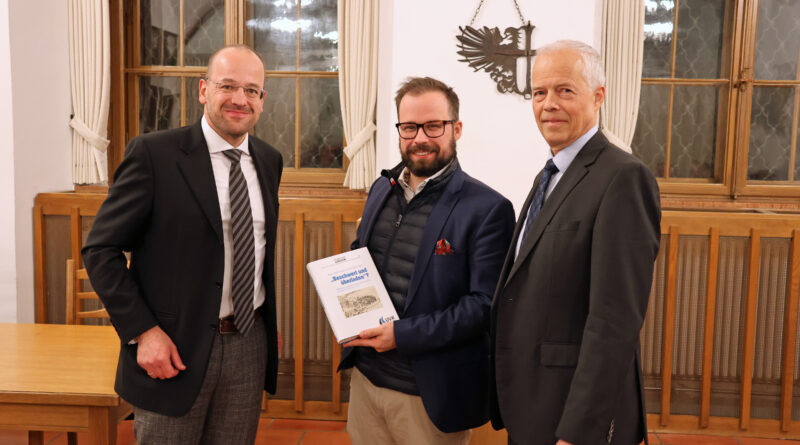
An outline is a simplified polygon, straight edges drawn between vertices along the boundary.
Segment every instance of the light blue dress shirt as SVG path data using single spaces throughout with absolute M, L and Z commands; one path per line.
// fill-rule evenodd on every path
M 569 145 L 561 150 L 553 157 L 552 151 L 548 151 L 548 159 L 552 158 L 553 162 L 558 169 L 558 172 L 551 176 L 545 196 L 545 202 L 552 192 L 561 178 L 577 155 L 586 143 L 595 135 L 599 128 L 596 124 L 588 131 Z M 515 254 L 515 260 L 518 255 L 523 239 L 522 233 L 520 235 L 517 242 Z M 527 218 L 527 209 L 523 209 L 525 213 L 521 214 L 521 218 Z

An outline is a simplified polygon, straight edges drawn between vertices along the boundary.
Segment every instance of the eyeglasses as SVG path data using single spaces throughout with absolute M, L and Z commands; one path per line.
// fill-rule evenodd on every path
M 444 133 L 447 122 L 452 124 L 456 122 L 455 120 L 435 120 L 433 121 L 429 121 L 422 124 L 418 124 L 414 122 L 401 122 L 395 124 L 399 134 L 402 139 L 414 139 L 417 135 L 420 127 L 422 128 L 425 135 L 430 138 L 434 138 L 441 137 Z
M 237 85 L 231 83 L 223 82 L 212 81 L 206 77 L 206 80 L 210 82 L 215 84 L 218 89 L 224 94 L 230 95 L 234 94 L 241 88 L 246 98 L 250 100 L 255 100 L 263 98 L 264 94 L 264 90 L 247 86 L 243 86 Z

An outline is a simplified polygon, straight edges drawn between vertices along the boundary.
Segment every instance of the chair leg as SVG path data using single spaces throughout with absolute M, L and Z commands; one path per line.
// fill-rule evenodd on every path
M 67 435 L 67 439 L 68 445 L 78 445 L 77 434 L 76 432 L 68 432 Z

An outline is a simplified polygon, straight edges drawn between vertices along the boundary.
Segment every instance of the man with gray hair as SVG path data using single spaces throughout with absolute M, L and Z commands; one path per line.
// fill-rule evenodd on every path
M 660 208 L 658 186 L 651 172 L 638 160 L 610 143 L 598 129 L 598 113 L 605 96 L 604 75 L 600 55 L 588 45 L 573 41 L 559 41 L 539 49 L 532 73 L 533 108 L 537 125 L 550 148 L 547 163 L 537 178 L 520 214 L 492 304 L 491 330 L 492 346 L 492 426 L 507 429 L 510 444 L 551 445 L 638 444 L 646 435 L 639 337 L 647 306 L 660 236 Z

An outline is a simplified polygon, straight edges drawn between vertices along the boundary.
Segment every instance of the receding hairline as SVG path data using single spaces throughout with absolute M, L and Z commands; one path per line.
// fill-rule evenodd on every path
M 262 66 L 262 71 L 265 71 L 266 66 L 262 57 L 250 47 L 246 45 L 240 44 L 234 44 L 232 45 L 228 45 L 221 48 L 212 53 L 209 59 L 206 70 L 205 76 L 207 79 L 210 75 L 215 62 L 217 58 L 225 52 L 234 50 L 243 51 L 251 54 L 257 58 L 260 62 Z
M 541 56 L 560 53 L 569 53 L 575 55 L 582 62 L 583 66 L 581 71 L 583 79 L 591 88 L 606 87 L 606 77 L 604 68 L 602 58 L 598 51 L 591 46 L 583 42 L 575 40 L 559 40 L 543 46 L 537 49 L 537 59 Z

